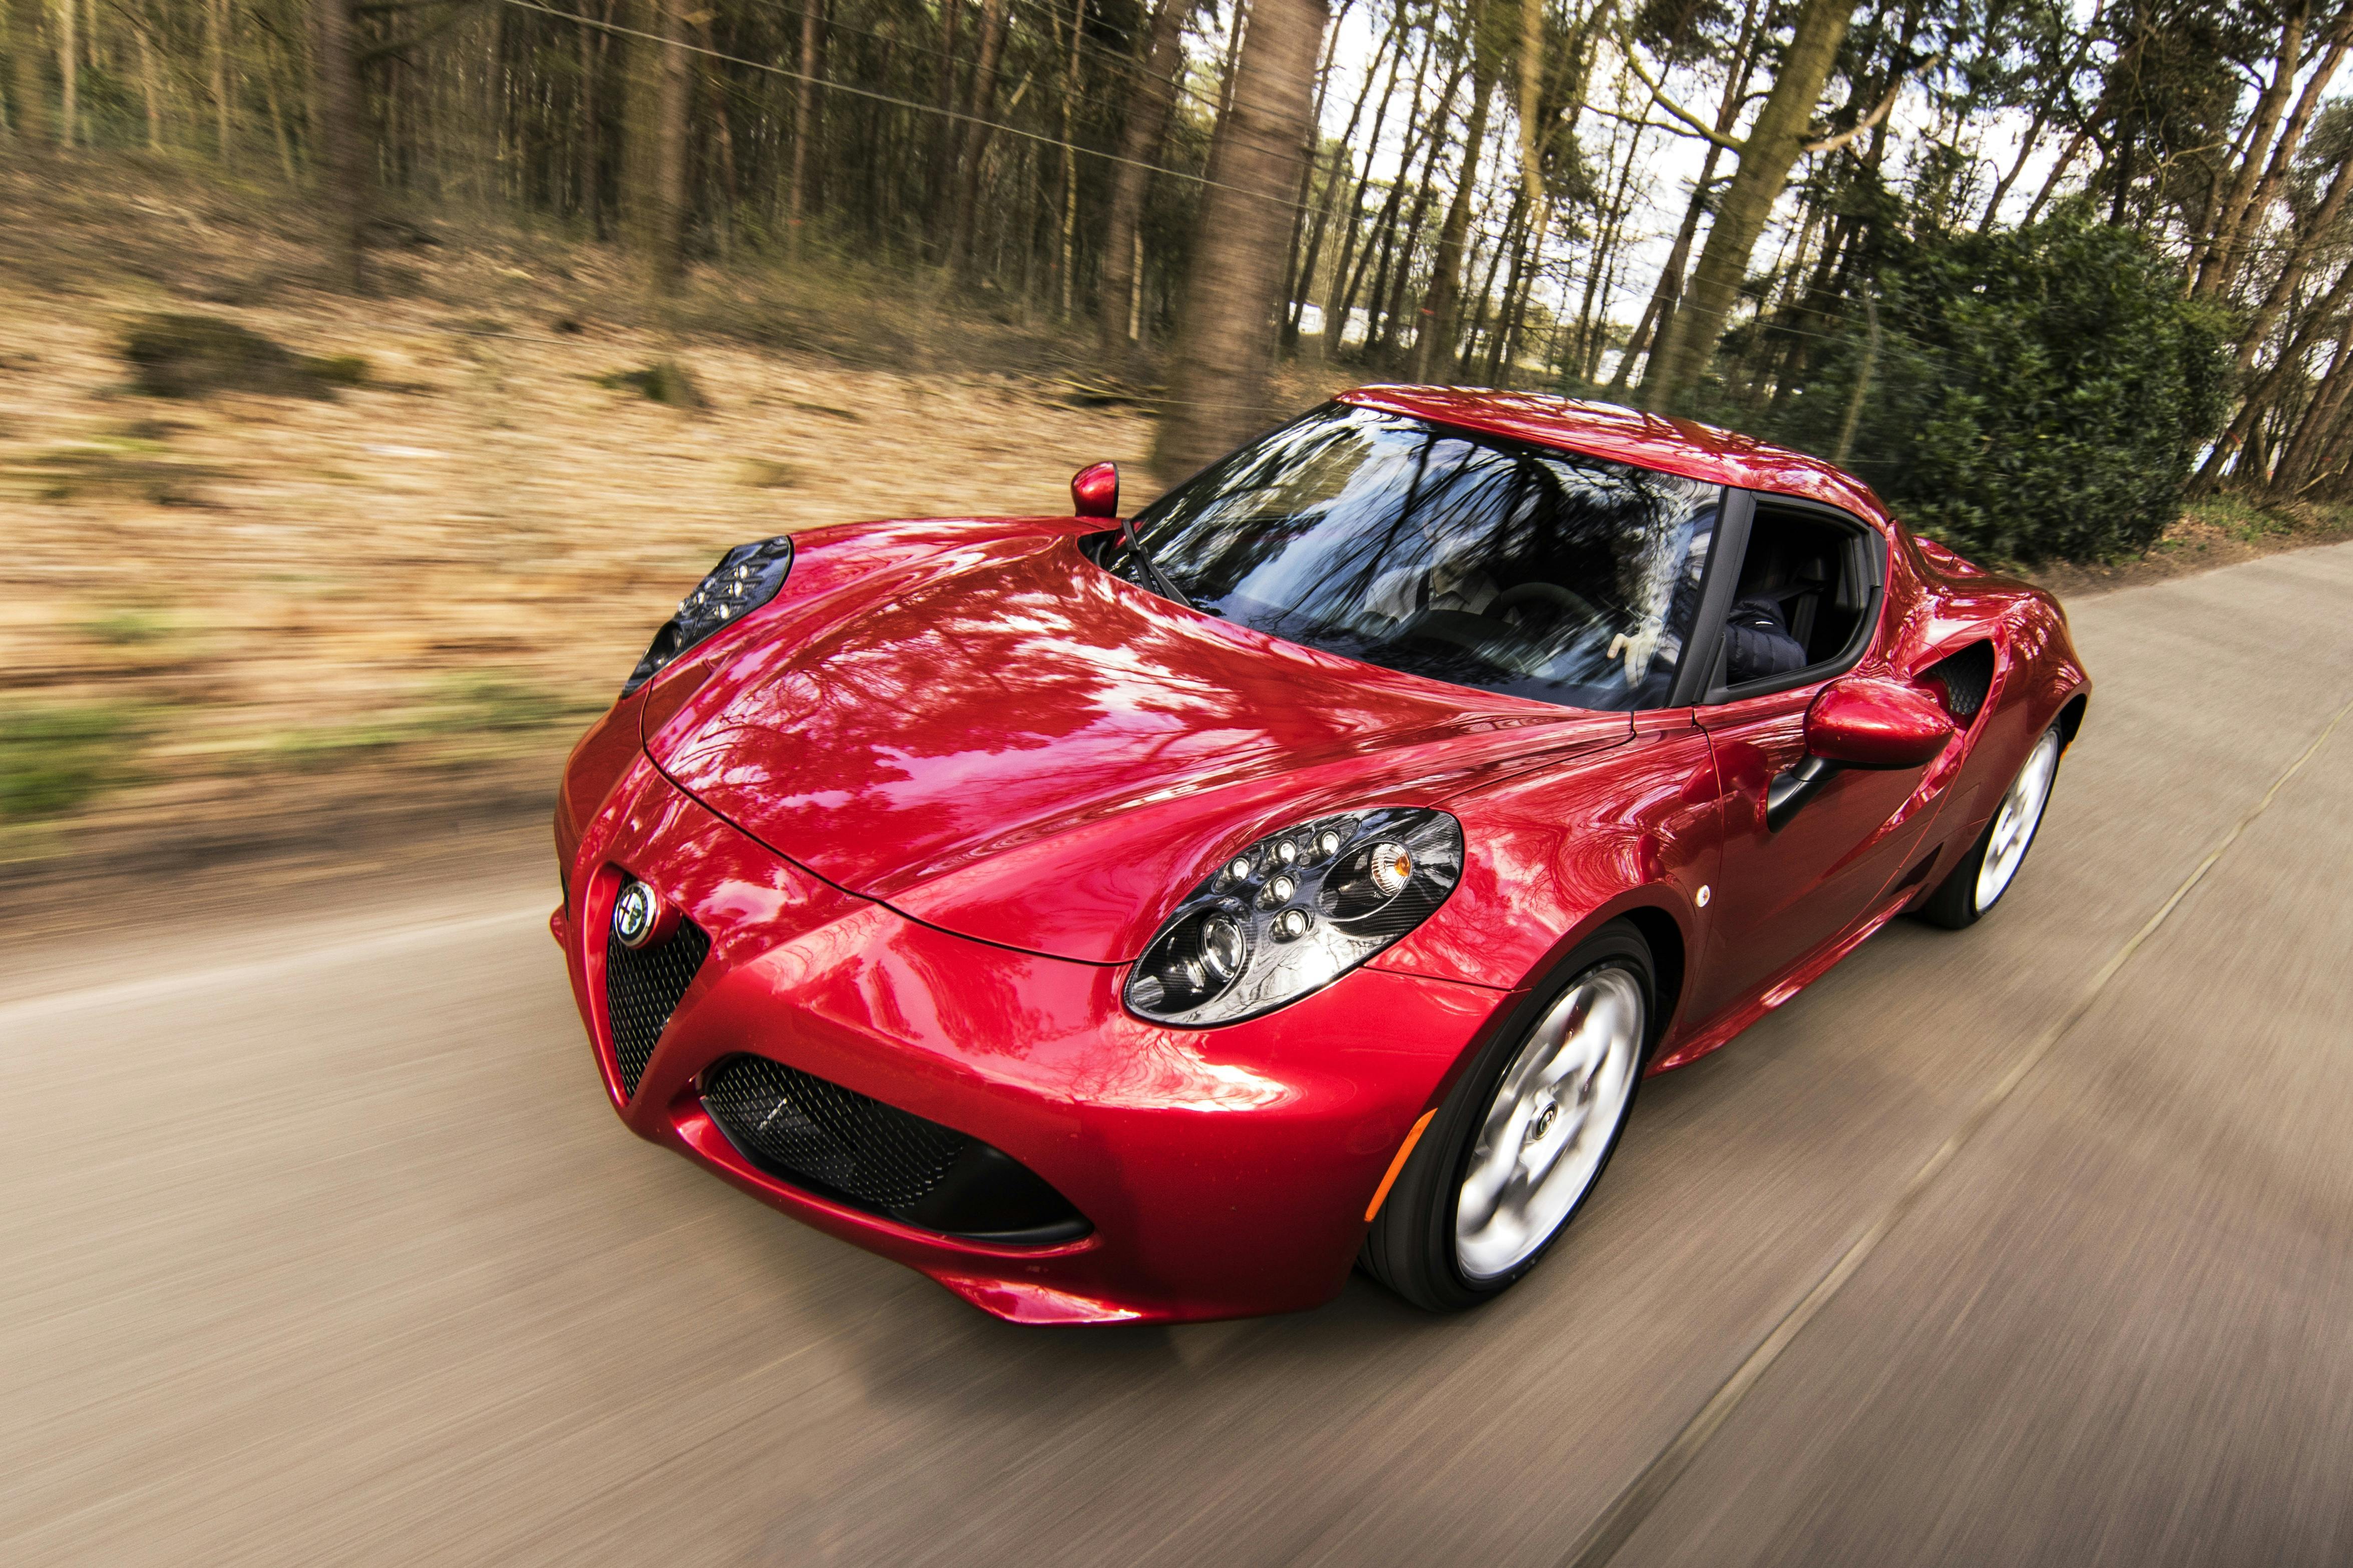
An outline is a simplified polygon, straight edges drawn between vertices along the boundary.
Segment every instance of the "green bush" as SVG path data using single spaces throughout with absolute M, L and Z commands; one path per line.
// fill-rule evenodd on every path
M 231 321 L 195 314 L 158 313 L 141 317 L 126 325 L 120 350 L 141 392 L 164 398 L 199 398 L 221 390 L 312 398 L 332 397 L 334 387 L 361 385 L 367 378 L 368 363 L 358 356 L 311 357 L 298 353 Z
M 708 401 L 688 372 L 673 361 L 664 360 L 635 371 L 617 372 L 595 378 L 599 384 L 613 390 L 634 391 L 649 400 L 679 407 L 700 410 L 709 406 Z
M 127 781 L 140 735 L 132 715 L 119 708 L 94 706 L 27 706 L 0 710 L 0 820 L 26 821 L 64 815 L 104 790 Z
M 2067 211 L 2031 227 L 1919 244 L 1881 279 L 1883 332 L 1849 463 L 1913 524 L 1969 553 L 2012 561 L 2101 560 L 2146 550 L 2179 515 L 2182 486 L 2200 450 L 2221 428 L 2227 407 L 2229 319 L 2213 306 L 2182 299 L 2178 268 L 2137 233 Z M 1864 331 L 1851 324 L 1841 352 L 1788 414 L 1779 436 L 1816 450 L 1831 451 L 1867 354 Z

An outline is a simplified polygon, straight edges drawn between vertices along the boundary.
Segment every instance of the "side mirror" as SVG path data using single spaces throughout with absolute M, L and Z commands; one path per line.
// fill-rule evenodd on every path
M 1955 733 L 1955 725 L 1939 706 L 1924 692 L 1898 682 L 1856 676 L 1832 683 L 1813 702 L 1803 723 L 1807 755 L 1798 765 L 1772 780 L 1767 795 L 1767 829 L 1778 832 L 1838 773 L 1845 769 L 1899 770 L 1923 766 L 1939 755 Z
M 1910 686 L 1882 679 L 1852 678 L 1832 683 L 1818 697 L 1806 716 L 1804 732 L 1808 755 L 1850 767 L 1871 769 L 1903 769 L 1925 765 L 1938 756 L 1955 734 L 1955 724 L 1931 697 Z
M 1119 477 L 1115 463 L 1104 461 L 1082 468 L 1074 475 L 1071 482 L 1074 515 L 1082 518 L 1115 519 L 1118 515 Z

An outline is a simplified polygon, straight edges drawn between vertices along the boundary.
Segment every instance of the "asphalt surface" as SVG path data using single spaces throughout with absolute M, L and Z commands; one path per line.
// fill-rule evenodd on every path
M 1023 1331 L 987 1319 L 919 1277 L 798 1226 L 622 1131 L 605 1105 L 543 922 L 552 882 L 538 834 L 428 887 L 367 875 L 338 903 L 186 920 L 159 889 L 139 930 L 10 949 L 0 982 L 0 1560 L 9 1563 L 693 1563 L 2276 1564 L 2353 1562 L 2353 723 L 2352 547 L 2301 552 L 2083 603 L 2073 623 L 2100 689 L 2031 859 L 1997 915 L 1960 935 L 1899 922 L 1716 1057 L 1646 1085 L 1620 1153 L 1588 1213 L 1530 1281 L 1476 1314 L 1426 1318 L 1360 1280 L 1328 1309 L 1282 1319 L 1169 1329 Z

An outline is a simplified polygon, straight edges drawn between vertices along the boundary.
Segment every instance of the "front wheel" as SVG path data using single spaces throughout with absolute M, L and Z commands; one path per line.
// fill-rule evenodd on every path
M 1963 929 L 1983 917 L 2008 890 L 2031 846 L 2046 807 L 2063 744 L 2057 724 L 2043 731 L 1977 841 L 1920 908 L 1921 918 L 1948 929 Z
M 1567 977 L 1538 993 L 1527 1021 L 1505 1030 L 1481 1054 L 1437 1114 L 1373 1222 L 1361 1258 L 1365 1270 L 1414 1304 L 1436 1311 L 1465 1309 L 1497 1295 L 1528 1272 L 1576 1215 L 1604 1170 L 1623 1129 L 1641 1074 L 1655 1002 L 1649 947 L 1630 926 L 1610 925 L 1582 945 L 1559 972 Z

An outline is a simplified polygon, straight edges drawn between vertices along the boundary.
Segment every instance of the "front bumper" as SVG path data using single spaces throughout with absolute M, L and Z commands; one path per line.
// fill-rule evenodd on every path
M 1216 1030 L 1174 1030 L 1136 1020 L 1118 1002 L 1124 968 L 1042 957 L 944 933 L 831 886 L 748 837 L 672 785 L 640 754 L 587 826 L 566 869 L 568 899 L 553 921 L 609 1094 L 625 1123 L 799 1220 L 923 1271 L 987 1311 L 1021 1321 L 1180 1321 L 1301 1310 L 1335 1295 L 1363 1239 L 1366 1206 L 1405 1134 L 1510 996 L 1487 988 L 1366 969 L 1270 1016 Z M 702 1107 L 700 1076 L 737 1052 L 766 1057 L 994 1145 L 1052 1184 L 1092 1224 L 1082 1238 L 1037 1247 L 998 1245 L 921 1229 L 783 1181 L 744 1158 Z M 710 935 L 712 950 L 673 1010 L 633 1095 L 625 1095 L 604 1002 L 604 933 L 623 873 L 646 880 Z

